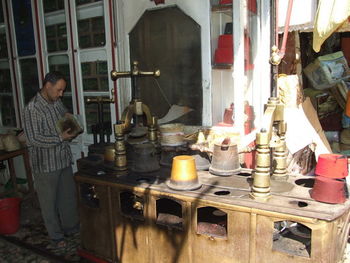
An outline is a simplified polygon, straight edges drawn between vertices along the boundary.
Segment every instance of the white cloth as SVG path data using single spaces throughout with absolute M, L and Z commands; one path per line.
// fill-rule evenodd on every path
M 343 27 L 348 25 L 348 18 L 350 15 L 350 0 L 320 0 L 317 11 L 314 25 L 313 36 L 313 49 L 317 52 L 319 52 L 322 45 L 325 40 L 334 32 Z

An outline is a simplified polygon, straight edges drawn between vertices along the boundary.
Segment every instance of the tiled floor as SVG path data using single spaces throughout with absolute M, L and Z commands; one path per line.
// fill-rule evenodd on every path
M 35 262 L 43 263 L 48 262 L 87 262 L 79 257 L 77 253 L 80 243 L 80 238 L 78 234 L 72 237 L 66 238 L 67 247 L 63 248 L 56 248 L 49 240 L 40 212 L 37 201 L 28 200 L 26 201 L 22 201 L 21 206 L 21 217 L 20 228 L 17 233 L 10 235 L 0 237 L 0 263 L 6 262 L 10 263 Z
M 49 258 L 41 256 L 35 253 L 31 250 L 18 246 L 1 238 L 0 239 L 0 262 L 5 263 L 25 262 L 28 263 L 46 263 L 51 262 L 53 261 Z

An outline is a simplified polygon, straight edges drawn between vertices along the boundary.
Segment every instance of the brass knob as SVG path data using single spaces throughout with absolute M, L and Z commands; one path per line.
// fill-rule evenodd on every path
M 143 204 L 141 202 L 137 201 L 135 201 L 133 205 L 133 208 L 138 210 L 142 210 L 143 208 Z
M 111 72 L 111 76 L 112 80 L 116 79 L 118 76 L 118 72 L 116 70 L 112 70 Z

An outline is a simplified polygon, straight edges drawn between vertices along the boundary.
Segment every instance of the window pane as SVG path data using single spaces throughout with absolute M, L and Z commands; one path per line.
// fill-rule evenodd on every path
M 44 0 L 44 11 L 45 13 L 52 12 L 58 10 L 64 9 L 64 0 Z
M 35 46 L 34 33 L 32 15 L 31 0 L 12 0 L 13 13 L 14 19 L 15 28 L 17 44 L 18 55 L 23 56 L 34 55 L 36 51 Z
M 0 29 L 0 58 L 8 58 L 8 52 L 7 48 L 6 35 L 5 31 L 3 32 L 1 31 L 1 27 Z
M 96 61 L 94 62 L 87 62 L 81 63 L 82 70 L 83 84 L 83 90 L 86 91 L 107 91 L 109 90 L 108 85 L 108 71 L 107 62 L 105 61 Z
M 70 72 L 68 55 L 57 55 L 53 56 L 49 56 L 48 58 L 49 66 L 49 70 L 52 71 L 58 71 L 62 73 L 65 77 L 67 81 L 67 85 L 62 99 L 63 103 L 67 108 L 69 112 L 73 113 L 73 105 L 72 100 Z
M 8 61 L 2 61 L 4 62 L 0 62 L 0 125 L 11 127 L 15 127 L 16 125 L 16 121 L 15 110 L 13 101 L 11 81 L 11 76 Z
M 91 126 L 97 124 L 98 122 L 98 113 L 97 108 L 98 110 L 98 105 L 95 103 L 87 103 L 87 99 L 90 98 L 96 98 L 94 97 L 86 97 L 84 98 L 85 104 L 85 113 L 86 119 L 87 131 L 88 133 L 92 133 Z M 103 107 L 103 119 L 104 123 L 109 123 L 109 127 L 111 127 L 111 116 L 110 105 L 108 104 L 104 104 Z
M 35 58 L 31 58 L 29 59 L 24 59 L 20 60 L 20 65 L 22 80 L 22 86 L 24 97 L 25 104 L 27 104 L 30 100 L 39 90 L 39 84 L 37 68 L 37 63 Z
M 2 61 L 4 62 L 0 62 L 0 93 L 12 93 L 11 77 L 9 65 L 8 61 Z
M 44 8 L 45 12 L 56 11 L 53 13 L 45 13 L 45 23 L 47 47 L 48 52 L 63 51 L 68 49 L 67 37 L 66 18 L 64 10 L 64 0 L 49 0 L 51 1 L 46 0 L 44 4 Z M 46 11 L 50 9 L 52 11 Z
M 9 127 L 15 127 L 16 125 L 16 121 L 15 110 L 14 106 L 13 99 L 12 95 L 8 96 L 4 95 L 0 95 L 0 114 L 1 112 L 0 121 L 0 125 L 6 126 Z
M 4 23 L 4 18 L 3 14 L 2 1 L 0 1 L 0 23 Z
M 89 3 L 98 2 L 102 0 L 76 0 L 76 5 L 81 5 Z
M 68 55 L 56 55 L 54 56 L 49 56 L 48 58 L 49 66 L 49 70 L 52 71 L 58 71 L 62 73 L 65 77 L 67 81 L 67 86 L 65 92 L 71 92 L 71 86 L 70 73 L 69 60 Z
M 104 14 L 103 9 L 103 1 L 99 4 L 86 6 L 80 6 L 77 10 L 77 16 L 78 34 L 79 44 L 80 48 L 84 48 L 99 47 L 104 46 L 106 41 L 105 34 Z M 86 3 L 95 2 L 93 1 L 77 1 L 76 4 L 81 5 Z
M 68 112 L 73 113 L 73 109 L 72 98 L 71 93 L 67 94 L 66 92 L 65 95 L 61 98 L 63 99 L 61 99 L 65 107 L 67 108 Z

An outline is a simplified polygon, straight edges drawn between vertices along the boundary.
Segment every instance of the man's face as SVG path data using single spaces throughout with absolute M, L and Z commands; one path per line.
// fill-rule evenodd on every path
M 66 81 L 62 79 L 60 79 L 54 84 L 53 84 L 49 82 L 46 84 L 48 85 L 47 90 L 47 96 L 49 100 L 53 102 L 58 100 L 59 98 L 63 96 L 64 91 L 66 87 Z

